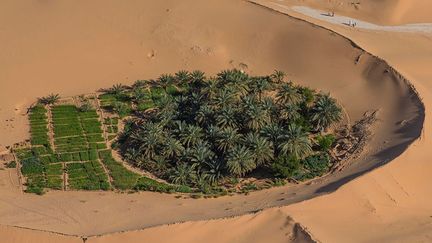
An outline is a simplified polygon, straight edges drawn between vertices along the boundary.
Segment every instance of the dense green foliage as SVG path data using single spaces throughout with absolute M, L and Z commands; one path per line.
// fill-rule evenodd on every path
M 149 171 L 177 185 L 185 185 L 205 191 L 221 182 L 225 177 L 241 177 L 260 170 L 270 171 L 276 177 L 292 177 L 296 175 L 308 173 L 313 175 L 321 173 L 321 168 L 328 168 L 329 160 L 322 157 L 330 147 L 328 139 L 321 139 L 316 147 L 316 139 L 319 134 L 341 119 L 341 109 L 333 98 L 326 94 L 318 93 L 308 88 L 284 82 L 284 74 L 276 71 L 272 76 L 252 77 L 238 70 L 228 70 L 220 73 L 215 77 L 208 78 L 200 71 L 189 72 L 181 71 L 174 75 L 163 75 L 155 82 L 139 81 L 134 86 L 120 89 L 118 85 L 111 89 L 110 94 L 132 102 L 132 111 L 137 115 L 128 121 L 119 142 L 124 158 L 134 165 Z M 137 108 L 150 102 L 155 105 L 154 109 L 144 111 Z
M 157 80 L 138 80 L 133 86 L 115 85 L 98 97 L 102 108 L 117 115 L 102 119 L 89 100 L 82 98 L 81 106 L 69 105 L 55 105 L 59 100 L 59 95 L 52 95 L 39 99 L 40 104 L 31 108 L 29 115 L 31 131 L 31 146 L 15 151 L 21 166 L 21 171 L 26 179 L 27 192 L 42 194 L 45 188 L 83 190 L 108 190 L 112 188 L 123 190 L 144 190 L 168 193 L 175 192 L 202 192 L 222 195 L 235 188 L 239 177 L 258 176 L 262 178 L 274 178 L 275 185 L 283 185 L 285 177 L 299 180 L 308 179 L 328 173 L 331 163 L 328 153 L 336 138 L 330 133 L 324 133 L 328 128 L 341 119 L 342 111 L 336 101 L 328 95 L 284 81 L 285 73 L 278 71 L 269 76 L 252 77 L 238 70 L 228 70 L 208 79 L 202 71 L 180 71 L 174 75 L 163 75 Z M 171 183 L 169 184 L 148 178 L 130 170 L 114 158 L 111 149 L 107 148 L 107 140 L 109 145 L 120 150 L 125 160 Z M 240 186 L 240 191 L 248 192 L 263 187 L 252 182 Z M 118 134 L 120 121 L 125 121 L 125 128 Z M 48 118 L 49 110 L 53 116 Z
M 113 180 L 113 185 L 116 188 L 124 190 L 129 189 L 133 189 L 139 177 L 139 175 L 133 172 L 126 169 L 123 165 L 118 162 L 113 158 L 110 150 L 101 150 L 103 151 L 98 152 L 102 162 L 106 167 L 109 171 L 110 176 Z

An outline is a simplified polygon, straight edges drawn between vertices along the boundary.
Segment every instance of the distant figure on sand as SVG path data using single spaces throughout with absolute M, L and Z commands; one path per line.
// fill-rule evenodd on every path
M 353 28 L 356 27 L 357 23 L 353 21 L 349 20 L 348 26 L 353 27 Z

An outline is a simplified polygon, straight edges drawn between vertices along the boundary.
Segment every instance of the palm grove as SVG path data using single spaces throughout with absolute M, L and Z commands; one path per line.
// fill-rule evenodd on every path
M 326 130 L 333 124 L 341 120 L 342 112 L 336 101 L 327 94 L 319 93 L 306 87 L 297 86 L 291 82 L 284 82 L 284 73 L 279 71 L 269 76 L 252 77 L 239 70 L 228 70 L 220 72 L 216 77 L 207 78 L 202 71 L 189 72 L 181 71 L 173 75 L 163 75 L 153 82 L 137 82 L 132 88 L 129 97 L 138 107 L 150 86 L 156 86 L 165 91 L 156 103 L 155 108 L 139 112 L 126 122 L 125 128 L 119 139 L 118 144 L 124 158 L 134 165 L 150 172 L 174 184 L 193 187 L 204 191 L 221 184 L 229 179 L 255 175 L 263 175 L 273 178 L 294 178 L 298 179 L 311 178 L 321 175 L 327 171 L 331 162 L 328 153 L 335 138 Z M 168 92 L 168 87 L 175 87 L 177 92 Z

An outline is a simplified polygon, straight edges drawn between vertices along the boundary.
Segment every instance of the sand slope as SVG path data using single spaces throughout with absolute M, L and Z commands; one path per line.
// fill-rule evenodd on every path
M 347 109 L 352 120 L 359 119 L 365 111 L 379 109 L 380 119 L 375 128 L 375 133 L 364 155 L 348 169 L 333 177 L 323 179 L 314 184 L 277 188 L 244 196 L 225 197 L 213 200 L 177 200 L 171 195 L 145 193 L 130 195 L 93 192 L 54 192 L 42 197 L 22 194 L 4 177 L 10 174 L 1 173 L 4 184 L 0 186 L 0 223 L 73 234 L 89 235 L 137 229 L 155 225 L 188 220 L 197 220 L 241 214 L 270 206 L 281 206 L 319 194 L 331 192 L 352 179 L 397 157 L 420 135 L 424 117 L 422 104 L 398 75 L 392 72 L 386 64 L 357 48 L 349 41 L 328 31 L 274 12 L 242 1 L 222 0 L 185 0 L 180 3 L 173 0 L 141 1 L 125 4 L 115 1 L 53 1 L 19 2 L 8 0 L 0 3 L 0 23 L 15 23 L 11 25 L 2 24 L 0 30 L 6 35 L 0 35 L 0 42 L 7 50 L 0 58 L 0 77 L 6 88 L 0 90 L 1 120 L 22 112 L 24 105 L 38 96 L 57 91 L 65 95 L 91 92 L 97 88 L 119 82 L 130 82 L 139 78 L 151 78 L 162 72 L 171 72 L 182 68 L 191 69 L 197 68 L 213 73 L 221 69 L 240 66 L 258 74 L 271 72 L 275 68 L 284 70 L 297 82 L 328 91 L 338 98 Z M 390 176 L 377 176 L 378 183 L 370 183 L 371 175 L 387 170 L 388 166 L 349 184 L 333 194 L 279 210 L 271 210 L 255 215 L 217 221 L 189 223 L 146 230 L 138 233 L 116 235 L 114 239 L 134 239 L 141 237 L 151 239 L 160 233 L 170 239 L 177 238 L 193 242 L 196 226 L 202 233 L 196 239 L 201 240 L 209 234 L 217 234 L 219 226 L 229 229 L 234 225 L 244 225 L 239 231 L 227 234 L 225 240 L 249 241 L 248 232 L 257 232 L 256 239 L 271 237 L 276 241 L 285 240 L 284 234 L 289 233 L 291 226 L 285 227 L 288 215 L 292 214 L 308 227 L 318 238 L 333 242 L 346 240 L 353 236 L 365 241 L 394 234 L 397 230 L 379 231 L 389 223 L 407 230 L 406 237 L 415 229 L 395 222 L 419 222 L 428 230 L 428 222 L 419 220 L 429 208 L 428 197 L 418 201 L 418 195 L 430 194 L 427 187 L 418 187 L 425 179 L 427 168 L 421 157 L 415 157 L 418 164 L 407 163 L 402 156 L 399 163 L 405 165 L 391 173 L 396 180 L 387 185 Z M 17 129 L 12 129 L 2 121 L 1 143 L 17 140 L 26 135 L 24 123 Z M 391 57 L 396 52 L 383 42 L 379 45 L 368 45 L 369 35 L 357 37 L 365 41 L 361 43 L 382 56 Z M 388 203 L 386 194 L 390 194 L 399 206 L 391 210 L 380 205 Z M 367 230 L 368 225 L 375 225 L 377 233 L 369 236 L 356 228 Z M 419 174 L 415 181 L 404 175 L 404 170 Z M 407 208 L 424 209 L 403 216 L 401 212 Z M 415 196 L 407 200 L 397 184 Z M 400 55 L 394 58 L 404 64 L 410 57 L 406 55 L 404 60 Z M 406 42 L 402 37 L 399 43 L 418 43 L 416 38 Z M 430 74 L 423 69 L 417 72 L 427 78 Z M 382 39 L 388 41 L 391 35 Z M 421 154 L 421 149 L 413 154 Z M 423 61 L 429 61 L 425 55 Z
M 314 242 L 306 232 L 298 225 L 294 223 L 286 213 L 276 209 L 273 209 L 267 212 L 221 220 L 214 220 L 202 222 L 189 222 L 176 225 L 164 226 L 138 231 L 108 235 L 89 239 L 88 242 L 92 243 L 125 242 L 135 243 L 142 242 L 158 242 L 162 243 L 177 242 L 187 243 L 194 242 L 206 242 L 210 243 L 227 242 L 236 242 L 240 243 L 255 242 L 270 242 L 274 243 L 281 242 Z
M 13 243 L 33 243 L 37 242 L 50 243 L 56 243 L 60 242 L 65 243 L 81 243 L 83 242 L 80 238 L 76 237 L 63 236 L 58 234 L 36 231 L 28 229 L 17 228 L 6 226 L 0 226 L 0 234 L 2 242 Z
M 334 193 L 305 202 L 285 207 L 284 211 L 309 228 L 317 238 L 325 242 L 430 242 L 432 238 L 432 224 L 431 213 L 432 198 L 430 197 L 432 190 L 428 185 L 432 166 L 430 162 L 431 154 L 430 149 L 432 142 L 428 135 L 430 130 L 430 114 L 432 87 L 430 82 L 432 75 L 427 66 L 432 60 L 432 39 L 428 35 L 419 34 L 381 33 L 362 31 L 336 26 L 299 15 L 293 12 L 288 13 L 335 30 L 352 39 L 362 47 L 384 58 L 412 82 L 420 94 L 426 107 L 426 118 L 421 139 L 414 144 L 402 155 L 387 165 L 372 172 L 344 186 Z
M 358 1 L 346 0 L 285 0 L 276 2 L 294 5 L 301 5 L 323 10 L 328 11 L 332 11 L 339 15 L 350 16 L 362 20 L 384 25 L 397 25 L 419 23 L 425 23 L 432 22 L 432 17 L 431 12 L 432 6 L 432 2 L 428 0 L 362 0 Z

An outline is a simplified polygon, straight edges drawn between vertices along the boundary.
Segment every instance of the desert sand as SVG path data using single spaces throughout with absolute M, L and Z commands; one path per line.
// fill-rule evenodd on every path
M 316 9 L 323 10 L 323 14 L 328 13 L 333 13 L 341 15 L 350 16 L 359 20 L 362 20 L 383 25 L 402 25 L 409 24 L 428 23 L 432 22 L 432 17 L 430 14 L 430 10 L 432 7 L 432 2 L 425 0 L 361 0 L 357 1 L 347 0 L 283 0 L 281 1 L 272 1 L 278 3 L 287 4 L 294 6 L 307 6 Z
M 1 92 L 1 143 L 6 145 L 26 137 L 25 106 L 35 98 L 50 92 L 60 92 L 63 96 L 84 93 L 119 82 L 127 83 L 180 69 L 203 69 L 211 74 L 223 68 L 242 67 L 253 73 L 267 73 L 275 69 L 285 70 L 293 80 L 332 93 L 344 106 L 353 122 L 358 119 L 367 111 L 379 109 L 379 121 L 374 127 L 374 135 L 362 155 L 343 171 L 317 181 L 310 185 L 293 185 L 250 194 L 216 199 L 176 199 L 171 195 L 143 193 L 129 195 L 92 192 L 52 192 L 42 197 L 22 194 L 11 170 L 0 170 L 0 224 L 56 232 L 69 235 L 88 236 L 113 233 L 99 238 L 90 238 L 87 242 L 135 242 L 145 239 L 167 243 L 177 238 L 180 242 L 200 242 L 211 239 L 225 228 L 222 240 L 228 242 L 270 241 L 282 242 L 308 239 L 297 231 L 294 221 L 306 228 L 314 238 L 323 242 L 428 241 L 431 237 L 431 189 L 426 185 L 431 167 L 428 163 L 430 142 L 427 133 L 430 122 L 429 114 L 431 85 L 427 82 L 432 76 L 427 66 L 431 59 L 431 37 L 422 34 L 380 33 L 329 24 L 283 9 L 269 9 L 241 1 L 230 0 L 201 2 L 190 0 L 181 3 L 165 0 L 157 3 L 135 2 L 127 5 L 112 1 L 88 3 L 84 1 L 66 2 L 39 1 L 23 3 L 3 0 L 1 8 L 3 23 L 15 23 L 1 26 L 0 42 L 8 50 L 0 58 Z M 27 231 L 4 226 L 0 232 L 19 242 L 32 242 L 13 236 Z M 202 220 L 233 216 L 252 212 L 272 206 L 282 206 L 250 215 L 207 221 Z M 124 233 L 114 233 L 170 223 L 200 220 Z M 307 22 L 323 26 L 351 39 L 372 56 L 343 37 Z M 383 61 L 372 55 L 380 56 L 404 76 L 402 78 Z M 56 237 L 51 233 L 37 232 L 38 237 Z M 292 18 L 276 11 L 282 11 L 308 22 Z M 421 99 L 416 96 L 409 84 L 413 84 Z M 16 12 L 23 16 L 15 19 Z M 192 16 L 190 6 L 194 7 Z

